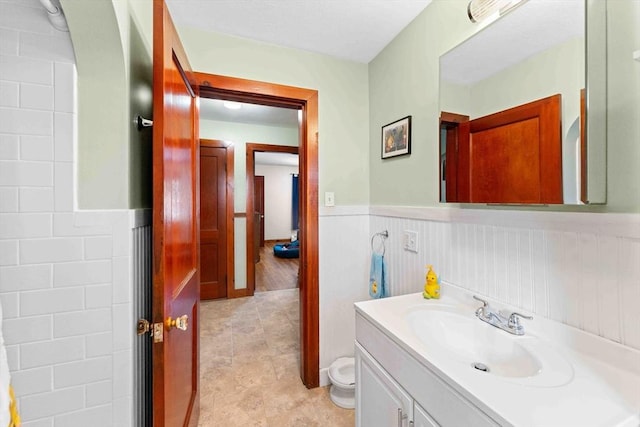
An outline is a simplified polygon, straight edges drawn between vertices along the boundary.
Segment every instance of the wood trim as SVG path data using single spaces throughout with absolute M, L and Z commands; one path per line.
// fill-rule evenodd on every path
M 443 123 L 452 124 L 466 122 L 470 119 L 468 115 L 463 115 L 455 113 L 446 112 L 442 111 L 441 113 L 440 120 L 441 126 Z
M 234 209 L 234 177 L 235 147 L 233 142 L 220 140 L 200 139 L 200 147 L 224 148 L 226 152 L 225 160 L 226 162 L 226 221 L 226 255 L 227 259 L 226 268 L 226 274 L 227 278 L 226 285 L 227 295 L 232 294 L 235 289 L 235 271 L 234 240 L 235 236 L 234 225 L 234 220 L 235 216 Z
M 247 217 L 247 213 L 245 212 L 235 212 L 234 214 L 234 218 L 245 218 Z
M 249 292 L 248 288 L 241 289 L 237 289 L 233 288 L 228 294 L 227 296 L 229 299 L 234 298 L 239 298 L 243 297 L 252 296 L 253 295 Z
M 469 116 L 455 113 L 446 112 L 442 111 L 440 117 L 440 133 L 445 128 L 447 133 L 446 140 L 446 151 L 445 160 L 446 168 L 445 175 L 446 173 L 445 181 L 446 183 L 445 194 L 440 194 L 440 200 L 448 202 L 456 202 L 460 200 L 458 194 L 458 172 L 459 174 L 458 162 L 459 138 L 460 124 L 469 122 Z M 443 175 L 441 158 L 439 156 L 439 183 Z M 468 127 L 466 131 L 468 134 Z
M 246 173 L 247 181 L 246 204 L 246 230 L 247 242 L 246 246 L 247 272 L 247 288 L 249 291 L 249 295 L 253 295 L 255 291 L 255 265 L 253 261 L 256 255 L 254 249 L 255 230 L 254 217 L 254 200 L 253 198 L 255 186 L 255 158 L 254 154 L 257 152 L 274 152 L 299 154 L 299 148 L 294 146 L 283 146 L 248 142 L 246 145 Z
M 309 388 L 319 387 L 319 267 L 318 244 L 318 92 L 314 90 L 217 75 L 195 72 L 194 76 L 199 87 L 201 97 L 214 98 L 226 97 L 231 100 L 243 100 L 266 105 L 302 109 L 300 148 L 300 239 L 302 244 L 300 251 L 300 324 L 301 377 L 304 384 Z

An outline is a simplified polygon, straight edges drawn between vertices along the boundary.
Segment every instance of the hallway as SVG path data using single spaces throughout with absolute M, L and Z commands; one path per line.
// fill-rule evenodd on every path
M 341 409 L 330 401 L 327 387 L 308 390 L 299 379 L 299 347 L 298 343 L 299 323 L 298 288 L 266 292 L 256 292 L 255 296 L 237 299 L 206 301 L 201 304 L 201 341 L 200 400 L 201 404 L 200 427 L 220 426 L 309 427 L 315 426 L 350 427 L 355 423 L 355 411 Z
M 279 258 L 274 255 L 273 248 L 276 242 L 270 241 L 265 241 L 265 246 L 260 248 L 260 261 L 255 264 L 255 293 L 268 291 L 297 288 L 298 284 L 299 258 Z

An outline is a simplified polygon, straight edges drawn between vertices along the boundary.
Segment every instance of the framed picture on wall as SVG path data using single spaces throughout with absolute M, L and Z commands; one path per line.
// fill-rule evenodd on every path
M 405 117 L 382 127 L 381 154 L 382 159 L 411 154 L 411 116 Z

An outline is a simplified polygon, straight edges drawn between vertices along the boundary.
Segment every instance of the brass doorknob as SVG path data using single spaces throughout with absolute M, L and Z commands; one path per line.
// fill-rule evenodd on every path
M 188 327 L 188 317 L 185 313 L 185 315 L 179 317 L 175 319 L 168 317 L 166 321 L 166 326 L 167 324 L 168 329 L 175 328 L 180 329 L 178 330 L 186 331 Z

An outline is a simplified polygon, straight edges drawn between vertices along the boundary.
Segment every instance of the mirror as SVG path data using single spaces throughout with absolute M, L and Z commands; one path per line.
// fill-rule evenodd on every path
M 571 204 L 604 203 L 606 199 L 606 80 L 606 25 L 605 2 L 594 0 L 528 0 L 440 57 L 440 184 L 441 202 L 514 204 Z

